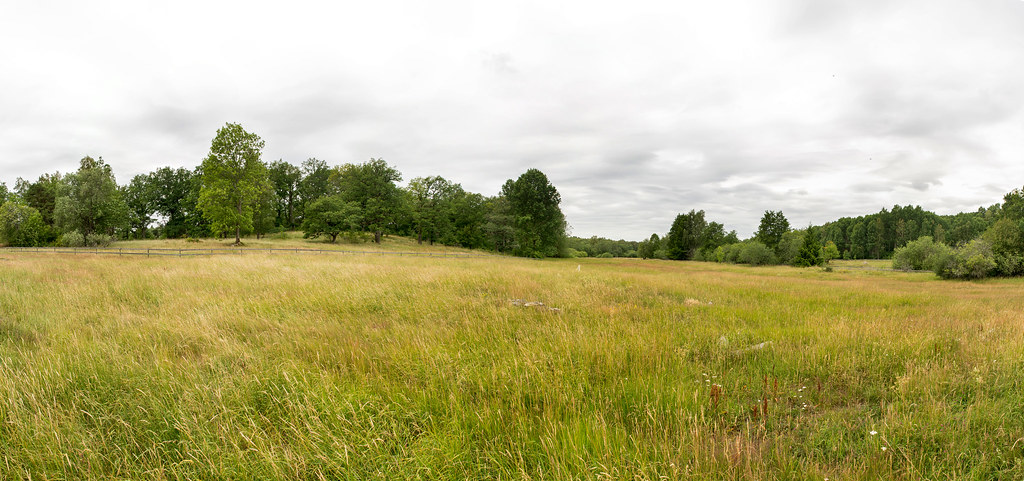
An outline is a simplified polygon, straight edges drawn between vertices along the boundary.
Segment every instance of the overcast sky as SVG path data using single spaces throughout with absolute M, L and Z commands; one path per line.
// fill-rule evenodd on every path
M 494 196 L 503 182 L 535 166 L 558 188 L 573 235 L 638 239 L 667 231 L 676 213 L 699 209 L 744 237 L 753 233 L 764 210 L 783 210 L 794 227 L 874 212 L 894 204 L 916 204 L 944 215 L 997 203 L 1008 190 L 1024 185 L 1024 0 L 750 0 L 631 2 L 559 1 L 375 1 L 371 2 L 43 1 L 0 3 L 0 180 L 12 186 L 18 176 L 33 180 L 45 172 L 75 170 L 81 156 L 101 156 L 113 166 L 119 183 L 162 166 L 196 167 L 208 151 L 217 128 L 234 121 L 265 139 L 264 161 L 282 159 L 297 164 L 312 156 L 334 165 L 383 157 L 406 177 L 441 175 L 473 191 Z

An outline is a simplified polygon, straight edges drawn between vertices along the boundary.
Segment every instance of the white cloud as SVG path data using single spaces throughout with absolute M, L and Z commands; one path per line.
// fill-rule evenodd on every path
M 667 230 L 674 214 L 698 208 L 743 236 L 753 231 L 763 210 L 784 210 L 794 226 L 871 212 L 898 202 L 949 213 L 997 202 L 1003 193 L 1024 183 L 1024 97 L 1019 86 L 1024 84 L 1024 3 L 1009 0 L 884 2 L 841 0 L 824 5 L 816 0 L 728 1 L 720 2 L 518 2 L 501 5 L 464 1 L 425 2 L 393 1 L 340 4 L 324 2 L 18 2 L 0 7 L 0 43 L 5 74 L 0 80 L 0 181 L 74 169 L 80 156 L 103 155 L 121 179 L 165 165 L 193 167 L 200 162 L 217 127 L 237 121 L 267 140 L 266 158 L 299 162 L 311 156 L 342 164 L 382 156 L 409 177 L 440 174 L 482 193 L 495 194 L 504 180 L 535 166 L 544 170 L 563 194 L 563 205 L 576 234 L 640 239 Z

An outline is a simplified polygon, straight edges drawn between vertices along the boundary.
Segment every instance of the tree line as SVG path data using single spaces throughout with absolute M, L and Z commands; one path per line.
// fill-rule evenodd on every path
M 100 158 L 83 157 L 76 172 L 43 174 L 34 182 L 19 178 L 12 189 L 0 182 L 0 241 L 10 246 L 101 246 L 120 239 L 233 237 L 236 244 L 249 234 L 258 237 L 277 232 L 303 230 L 305 237 L 335 242 L 340 238 L 380 243 L 389 234 L 415 237 L 418 242 L 483 249 L 529 257 L 566 256 L 566 223 L 560 208 L 561 196 L 543 173 L 535 168 L 505 182 L 495 197 L 466 191 L 461 185 L 440 176 L 417 177 L 401 188 L 402 174 L 382 159 L 334 166 L 312 157 L 297 165 L 281 160 L 266 163 L 262 159 L 263 139 L 230 122 L 216 132 L 207 156 L 195 169 L 164 167 L 136 176 L 123 186 L 117 183 L 110 165 Z
M 969 212 L 952 215 L 939 215 L 916 206 L 898 206 L 856 218 L 846 217 L 817 226 L 794 230 L 782 211 L 765 211 L 757 231 L 751 238 L 739 241 L 734 230 L 726 234 L 720 223 L 706 221 L 703 209 L 677 215 L 667 235 L 652 234 L 650 238 L 639 243 L 635 251 L 640 258 L 710 261 L 759 265 L 784 264 L 798 266 L 822 265 L 833 259 L 893 259 L 894 268 L 932 270 L 945 278 L 974 278 L 1024 275 L 1024 190 L 1016 189 L 1004 196 L 1003 202 Z

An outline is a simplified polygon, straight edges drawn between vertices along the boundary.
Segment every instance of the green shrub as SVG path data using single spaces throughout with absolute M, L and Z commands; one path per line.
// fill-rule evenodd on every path
M 47 235 L 47 228 L 38 210 L 29 206 L 11 201 L 5 201 L 0 206 L 0 240 L 9 246 L 20 247 L 30 247 L 42 245 Z
M 94 247 L 96 246 L 101 247 L 105 247 L 110 245 L 113 241 L 113 237 L 103 234 L 98 234 L 94 233 L 86 236 L 85 239 L 85 243 L 87 246 Z
M 64 247 L 82 247 L 86 245 L 86 239 L 79 231 L 75 230 L 62 234 L 57 240 L 57 245 Z
M 980 239 L 976 239 L 967 244 L 960 246 L 937 271 L 943 278 L 954 279 L 978 279 L 987 277 L 997 272 L 997 264 L 990 243 Z
M 928 270 L 935 271 L 944 265 L 953 252 L 951 248 L 942 243 L 934 242 L 931 236 L 924 236 L 910 242 L 904 246 L 896 249 L 893 256 L 893 268 L 901 270 Z
M 598 258 L 611 258 L 615 257 L 610 253 L 608 252 L 604 252 L 600 254 L 594 257 Z
M 738 262 L 753 265 L 768 265 L 777 263 L 777 258 L 770 248 L 758 241 L 750 241 L 744 244 L 740 252 Z

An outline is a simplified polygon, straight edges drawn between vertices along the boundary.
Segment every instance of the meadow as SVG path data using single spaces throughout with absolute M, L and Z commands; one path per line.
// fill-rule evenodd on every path
M 0 251 L 0 479 L 810 479 L 1024 479 L 1024 281 L 1019 279 L 976 282 L 943 281 L 928 273 L 806 269 L 627 259 L 534 260 L 514 258 L 446 258 L 248 253 L 244 255 L 158 258 Z M 402 239 L 401 249 L 420 248 Z

